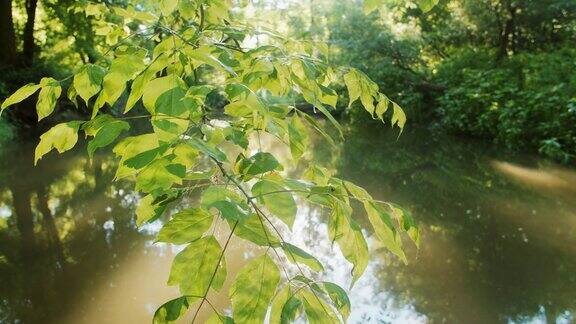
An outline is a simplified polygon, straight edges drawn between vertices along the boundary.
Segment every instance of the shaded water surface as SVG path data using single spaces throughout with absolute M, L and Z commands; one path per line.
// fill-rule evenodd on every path
M 353 308 L 350 323 L 444 323 L 572 323 L 576 312 L 576 171 L 527 157 L 499 154 L 478 143 L 436 136 L 422 130 L 404 134 L 397 143 L 394 136 L 352 131 L 348 141 L 336 150 L 319 142 L 311 156 L 337 172 L 339 176 L 364 186 L 378 199 L 396 202 L 409 209 L 420 224 L 423 246 L 418 250 L 405 242 L 410 264 L 404 265 L 370 239 L 372 259 L 366 273 L 350 292 Z M 81 150 L 59 157 L 51 156 L 34 169 L 32 165 L 33 145 L 20 143 L 0 151 L 0 323 L 147 323 L 160 303 L 178 295 L 177 289 L 166 286 L 171 261 L 181 248 L 154 243 L 154 235 L 161 224 L 155 223 L 136 230 L 133 217 L 138 196 L 129 183 L 113 183 L 114 161 L 104 155 L 89 164 Z M 326 265 L 326 278 L 348 287 L 350 266 L 328 242 L 324 215 L 316 207 L 300 204 L 292 241 L 316 254 Z M 251 257 L 260 253 L 236 239 L 227 255 L 229 278 L 223 290 L 223 295 L 238 269 Z M 228 309 L 226 299 L 211 295 L 216 307 Z M 357 217 L 369 235 L 371 230 L 361 213 Z M 215 232 L 223 237 L 228 229 L 220 226 Z M 199 319 L 205 320 L 210 312 L 205 309 Z M 275 148 L 275 155 L 285 155 L 284 150 Z

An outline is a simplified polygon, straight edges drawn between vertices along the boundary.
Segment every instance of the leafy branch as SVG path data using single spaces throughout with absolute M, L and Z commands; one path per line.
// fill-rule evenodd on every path
M 291 229 L 297 214 L 296 195 L 329 211 L 328 237 L 352 265 L 351 286 L 357 281 L 367 267 L 369 254 L 365 235 L 356 221 L 350 201 L 355 200 L 361 203 L 377 238 L 394 254 L 406 262 L 400 234 L 405 234 L 418 245 L 418 229 L 410 214 L 394 204 L 376 200 L 365 190 L 302 158 L 310 144 L 309 127 L 319 133 L 332 145 L 335 141 L 314 117 L 285 102 L 303 101 L 328 120 L 342 138 L 346 135 L 332 114 L 340 99 L 335 87 L 343 83 L 348 93 L 350 110 L 360 105 L 375 119 L 403 128 L 407 119 L 401 108 L 385 96 L 374 82 L 359 70 L 330 66 L 316 52 L 265 29 L 256 29 L 235 20 L 226 1 L 188 1 L 161 0 L 157 5 L 130 10 L 97 4 L 91 6 L 90 15 L 98 14 L 126 36 L 116 40 L 103 56 L 114 53 L 106 66 L 87 64 L 74 74 L 66 92 L 69 100 L 76 101 L 79 96 L 92 111 L 90 119 L 69 121 L 57 125 L 41 136 L 35 155 L 36 163 L 53 150 L 64 153 L 76 145 L 80 131 L 90 138 L 87 147 L 89 157 L 110 145 L 118 161 L 115 179 L 132 179 L 141 197 L 136 212 L 138 226 L 161 219 L 165 220 L 157 241 L 186 246 L 175 257 L 167 284 L 179 286 L 181 296 L 162 305 L 154 315 L 155 324 L 175 321 L 197 302 L 193 323 L 205 302 L 214 310 L 216 322 L 262 323 L 271 307 L 271 322 L 290 322 L 304 315 L 311 322 L 335 323 L 347 321 L 351 305 L 345 289 L 331 283 L 308 278 L 305 268 L 318 278 L 324 270 L 322 263 L 311 254 L 288 242 L 276 222 L 282 222 Z M 233 236 L 267 248 L 263 255 L 252 260 L 239 271 L 229 292 L 233 318 L 224 317 L 207 298 L 210 290 L 219 291 L 227 279 L 226 252 Z M 65 84 L 61 81 L 44 77 L 39 83 L 26 85 L 5 100 L 0 109 L 5 110 L 38 92 L 37 111 L 40 119 L 50 116 L 56 109 Z M 283 165 L 260 145 L 255 152 L 250 148 L 254 138 L 259 141 L 261 133 L 270 134 L 289 149 L 293 164 L 307 167 L 303 181 L 288 178 Z M 269 34 L 268 44 L 254 48 L 242 48 L 242 41 L 259 33 Z M 213 234 L 220 221 L 227 222 L 231 230 L 222 247 Z M 217 93 L 226 99 L 222 114 L 207 104 L 209 94 Z M 132 120 L 146 120 L 152 130 L 147 133 L 130 133 Z M 187 209 L 182 198 L 196 190 L 201 190 L 200 200 Z M 151 29 L 158 42 L 127 41 Z M 101 112 L 104 106 L 122 108 L 123 113 L 115 116 Z M 295 265 L 298 273 L 291 278 L 283 259 Z M 123 116 L 132 109 L 140 111 L 136 116 Z M 169 217 L 165 216 L 169 210 L 179 210 Z M 282 282 L 280 267 L 286 278 Z M 276 259 L 268 255 L 271 249 Z

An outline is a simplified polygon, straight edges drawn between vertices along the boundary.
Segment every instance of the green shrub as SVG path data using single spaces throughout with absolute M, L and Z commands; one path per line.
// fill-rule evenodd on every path
M 436 78 L 449 89 L 437 100 L 440 125 L 449 131 L 471 136 L 492 139 L 497 143 L 513 149 L 536 151 L 548 157 L 567 162 L 574 159 L 576 150 L 576 53 L 573 49 L 562 49 L 550 53 L 520 54 L 500 62 L 495 62 L 489 59 L 490 53 L 466 52 L 441 64 Z

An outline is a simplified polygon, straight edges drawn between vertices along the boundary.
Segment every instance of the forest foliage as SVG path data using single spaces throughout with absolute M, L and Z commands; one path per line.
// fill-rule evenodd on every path
M 565 163 L 573 162 L 576 154 L 576 136 L 574 132 L 576 87 L 576 52 L 573 45 L 576 40 L 576 2 L 567 0 L 526 1 L 504 0 L 440 0 L 434 7 L 427 11 L 411 2 L 394 0 L 365 2 L 385 4 L 378 11 L 371 7 L 360 8 L 354 1 L 317 1 L 320 5 L 310 10 L 317 16 L 312 21 L 308 15 L 293 14 L 290 19 L 291 32 L 296 36 L 325 40 L 330 47 L 331 59 L 339 64 L 349 64 L 363 71 L 393 98 L 406 109 L 412 123 L 435 127 L 439 131 L 483 139 L 509 149 L 537 153 Z M 371 122 L 353 109 L 350 118 L 360 126 Z M 287 15 L 297 10 L 286 9 Z M 367 18 L 364 12 L 372 12 Z
M 420 124 L 453 134 L 480 138 L 510 149 L 537 153 L 565 163 L 573 162 L 576 151 L 576 139 L 572 125 L 576 116 L 573 102 L 576 95 L 575 76 L 575 53 L 572 45 L 576 39 L 576 4 L 570 0 L 521 1 L 515 0 L 336 0 L 297 0 L 275 1 L 250 1 L 251 10 L 237 13 L 251 20 L 254 24 L 282 31 L 296 39 L 314 41 L 333 64 L 350 65 L 365 73 L 396 102 L 406 108 L 413 124 Z M 0 40 L 8 49 L 0 54 L 0 97 L 5 97 L 20 86 L 47 76 L 64 77 L 83 64 L 96 64 L 107 43 L 116 41 L 124 33 L 91 15 L 86 17 L 84 8 L 69 0 L 46 1 L 6 1 L 0 9 L 2 26 Z M 8 116 L 13 124 L 26 126 L 34 123 L 35 118 L 21 112 L 9 112 Z M 353 113 L 351 119 L 362 124 L 371 122 Z M 107 3 L 125 6 L 131 1 L 115 0 Z M 65 105 L 67 113 L 78 113 L 72 105 Z M 222 107 L 225 101 L 218 97 L 213 104 Z M 336 116 L 347 106 L 341 101 Z M 340 95 L 347 96 L 338 88 L 334 88 Z

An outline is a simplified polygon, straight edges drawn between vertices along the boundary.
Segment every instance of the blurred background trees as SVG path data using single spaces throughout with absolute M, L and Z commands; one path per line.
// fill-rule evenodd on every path
M 324 45 L 332 62 L 355 66 L 367 73 L 388 94 L 406 109 L 411 125 L 419 124 L 462 136 L 477 137 L 510 149 L 534 152 L 567 163 L 574 162 L 576 151 L 576 50 L 576 2 L 570 0 L 442 0 L 429 12 L 423 12 L 413 0 L 384 0 L 382 8 L 366 16 L 362 10 L 363 0 L 252 0 L 246 8 L 236 12 L 249 18 L 256 24 L 272 27 L 297 39 Z M 97 18 L 88 11 L 88 2 L 67 0 L 13 0 L 0 3 L 0 43 L 4 45 L 0 55 L 0 99 L 23 84 L 49 74 L 65 76 L 76 67 L 74 62 L 96 62 L 105 48 L 106 39 L 114 36 L 115 31 L 107 30 Z M 347 117 L 355 124 L 376 124 L 353 110 Z M 12 117 L 12 123 L 21 128 L 34 122 L 34 118 Z M 147 1 L 109 1 L 101 3 L 123 3 L 127 5 L 146 5 Z

